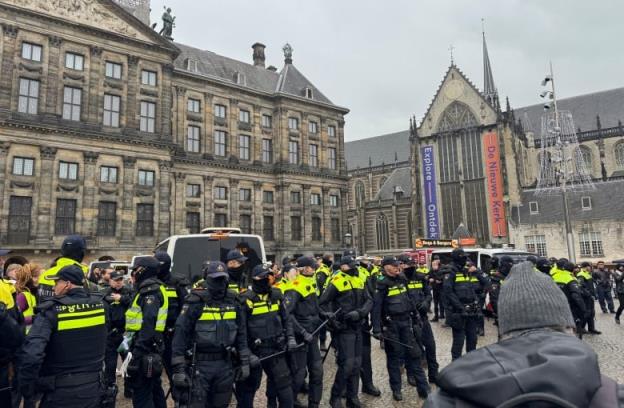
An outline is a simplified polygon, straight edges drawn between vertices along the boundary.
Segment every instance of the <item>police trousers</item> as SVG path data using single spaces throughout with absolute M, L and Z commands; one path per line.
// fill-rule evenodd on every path
M 300 348 L 295 352 L 294 357 L 296 364 L 296 370 L 293 374 L 293 393 L 295 397 L 298 394 L 306 378 L 306 373 L 309 373 L 309 389 L 308 394 L 309 406 L 319 405 L 322 397 L 323 379 L 323 370 L 322 359 L 320 351 L 318 339 L 316 335 L 313 341 Z
M 99 408 L 101 403 L 102 389 L 100 380 L 74 386 L 58 386 L 53 390 L 43 394 L 39 408 Z
M 361 360 L 360 375 L 363 386 L 368 386 L 373 385 L 373 377 L 371 357 L 371 334 L 367 331 L 362 331 L 362 347 Z
M 608 311 L 613 312 L 615 311 L 611 289 L 610 287 L 605 287 L 597 284 L 596 290 L 599 304 L 603 312 L 607 313 L 607 308 L 608 306 Z
M 595 331 L 595 302 L 592 296 L 587 297 L 583 297 L 584 302 L 586 310 L 586 314 L 583 318 L 582 323 L 582 329 L 586 326 L 589 331 Z
M 237 382 L 235 391 L 238 408 L 253 408 L 255 395 L 260 386 L 262 377 L 262 370 L 267 374 L 267 387 L 271 387 L 276 393 L 280 408 L 292 408 L 294 403 L 293 392 L 291 378 L 291 372 L 287 362 L 286 356 L 283 354 L 261 362 L 261 366 L 257 367 L 251 368 L 249 377 L 244 381 Z M 278 352 L 280 350 L 269 350 L 264 353 L 257 353 L 257 357 L 261 357 Z
M 439 366 L 436 355 L 436 344 L 432 329 L 426 315 L 421 319 L 422 321 L 422 327 L 421 342 L 425 349 L 425 353 L 428 370 L 428 376 L 430 380 L 435 380 L 437 377 Z
M 455 360 L 461 356 L 465 341 L 466 353 L 476 349 L 478 337 L 477 332 L 479 322 L 478 315 L 464 316 L 455 312 L 447 316 L 447 323 L 452 329 L 452 341 L 451 354 L 452 360 Z
M 123 331 L 114 328 L 108 335 L 106 343 L 105 356 L 105 362 L 104 381 L 106 386 L 110 386 L 116 384 L 116 371 L 118 360 L 118 354 L 117 350 L 123 339 Z
M 230 359 L 212 361 L 203 361 L 197 362 L 198 375 L 194 380 L 192 387 L 192 407 L 220 408 L 224 408 L 229 405 L 232 395 L 234 379 L 234 375 L 232 363 Z
M 434 315 L 434 319 L 441 318 L 445 318 L 445 311 L 443 301 L 443 289 L 441 285 L 434 286 L 432 291 L 433 295 Z
M 141 375 L 133 379 L 130 382 L 133 392 L 132 396 L 133 408 L 166 408 L 166 404 L 165 395 L 161 383 L 161 376 L 149 378 L 147 378 Z
M 334 381 L 331 392 L 332 399 L 336 399 L 341 398 L 346 388 L 347 399 L 356 399 L 359 391 L 359 381 L 360 369 L 362 361 L 362 337 L 363 333 L 361 329 L 356 328 L 352 330 L 344 330 L 339 332 L 335 332 L 336 336 L 334 343 L 337 353 L 337 368 Z
M 404 362 L 407 374 L 415 378 L 417 385 L 417 389 L 419 393 L 428 392 L 429 389 L 423 368 L 421 366 L 422 353 L 420 347 L 417 343 L 413 331 L 411 319 L 390 322 L 384 329 L 383 335 L 384 341 L 384 348 L 386 355 L 386 362 L 390 386 L 393 392 L 401 391 L 402 378 L 401 377 L 401 363 Z

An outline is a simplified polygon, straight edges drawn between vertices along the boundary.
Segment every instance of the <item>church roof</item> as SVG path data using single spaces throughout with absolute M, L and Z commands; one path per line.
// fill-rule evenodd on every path
M 287 63 L 280 72 L 275 72 L 262 67 L 225 57 L 210 51 L 200 49 L 179 43 L 174 44 L 182 51 L 173 64 L 177 70 L 191 73 L 245 87 L 261 92 L 273 95 L 286 95 L 320 103 L 338 108 L 346 113 L 348 110 L 334 104 L 292 64 Z M 187 63 L 189 59 L 196 62 L 197 71 L 190 71 Z M 241 74 L 245 77 L 243 83 L 237 83 L 235 79 L 236 74 Z M 305 93 L 306 88 L 312 89 L 312 97 L 307 99 Z
M 411 171 L 410 167 L 402 167 L 394 170 L 381 187 L 374 200 L 385 200 L 394 198 L 394 194 L 397 189 L 403 193 L 402 197 L 406 198 L 411 196 L 412 185 L 411 184 Z
M 345 156 L 348 170 L 353 170 L 359 168 L 365 168 L 369 167 L 369 159 L 373 166 L 379 166 L 383 164 L 391 164 L 395 162 L 395 155 L 398 162 L 404 162 L 409 160 L 410 153 L 409 130 L 402 131 L 345 143 Z
M 557 101 L 558 109 L 571 111 L 573 118 L 576 127 L 581 129 L 583 132 L 597 129 L 597 114 L 600 118 L 601 128 L 608 128 L 618 126 L 618 121 L 624 121 L 624 87 L 607 90 L 561 99 Z M 536 134 L 540 134 L 541 130 L 541 119 L 544 112 L 542 103 L 513 110 L 515 117 L 520 120 L 525 130 L 530 131 Z

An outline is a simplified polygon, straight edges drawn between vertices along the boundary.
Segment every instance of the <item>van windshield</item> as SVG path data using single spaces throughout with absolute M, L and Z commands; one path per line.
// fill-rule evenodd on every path
M 527 252 L 503 252 L 499 253 L 496 253 L 495 256 L 499 259 L 503 257 L 504 256 L 508 256 L 512 258 L 514 264 L 516 264 L 527 260 L 527 257 L 532 256 L 536 256 L 535 254 Z
M 449 250 L 449 252 L 435 252 L 435 250 L 432 254 L 432 258 L 434 256 L 438 256 L 440 260 L 440 265 L 445 265 L 451 263 L 452 259 L 452 254 Z M 477 263 L 478 253 L 475 251 L 465 251 L 466 254 L 468 258 L 468 260 L 472 261 L 476 266 Z
M 207 260 L 219 260 L 225 264 L 227 254 L 231 249 L 239 248 L 248 259 L 247 264 L 249 270 L 253 269 L 253 267 L 263 262 L 262 257 L 263 256 L 260 239 L 252 237 L 234 236 L 217 239 L 207 236 L 195 236 L 181 237 L 176 240 L 173 250 L 172 261 L 172 273 L 179 276 L 188 278 L 193 282 L 202 277 L 201 267 L 203 262 Z

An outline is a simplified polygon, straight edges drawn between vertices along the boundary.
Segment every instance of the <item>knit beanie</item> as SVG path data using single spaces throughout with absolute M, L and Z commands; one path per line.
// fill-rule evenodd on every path
M 567 298 L 563 292 L 548 275 L 535 271 L 531 262 L 524 262 L 514 266 L 509 275 L 501 286 L 498 303 L 498 322 L 499 334 L 503 335 L 513 331 L 546 327 L 575 327 L 574 321 Z

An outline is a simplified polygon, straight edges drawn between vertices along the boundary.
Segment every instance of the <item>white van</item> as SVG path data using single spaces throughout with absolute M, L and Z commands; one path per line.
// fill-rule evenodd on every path
M 205 228 L 200 234 L 176 235 L 170 237 L 161 242 L 156 246 L 155 251 L 166 251 L 172 259 L 172 273 L 177 276 L 184 277 L 193 282 L 202 276 L 201 265 L 207 260 L 218 260 L 225 263 L 227 254 L 231 249 L 239 249 L 248 259 L 247 263 L 249 271 L 259 264 L 266 264 L 267 262 L 263 239 L 259 235 L 241 234 L 239 229 L 233 228 Z
M 491 260 L 494 256 L 500 259 L 503 256 L 509 256 L 513 259 L 514 263 L 519 263 L 526 260 L 530 256 L 538 256 L 536 254 L 521 250 L 510 248 L 463 248 L 465 253 L 472 262 L 485 273 L 489 274 L 491 267 Z M 436 255 L 440 258 L 441 264 L 447 264 L 451 262 L 451 256 L 452 248 L 445 248 L 432 251 L 430 260 Z

